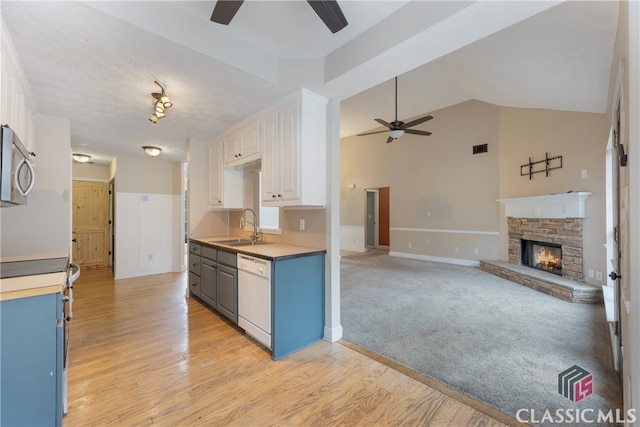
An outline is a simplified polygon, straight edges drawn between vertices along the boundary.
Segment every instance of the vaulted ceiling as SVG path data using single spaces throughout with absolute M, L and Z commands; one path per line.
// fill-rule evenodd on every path
M 617 1 L 373 1 L 345 0 L 339 2 L 349 25 L 333 35 L 305 1 L 245 1 L 228 27 L 209 21 L 215 1 L 142 1 L 138 2 L 2 1 L 0 7 L 4 29 L 11 39 L 31 87 L 39 113 L 70 118 L 72 150 L 86 152 L 103 164 L 116 155 L 144 156 L 141 145 L 161 145 L 164 159 L 186 161 L 186 144 L 189 137 L 209 141 L 235 123 L 269 105 L 300 86 L 341 101 L 341 137 L 377 128 L 373 118 L 393 118 L 393 76 L 398 76 L 398 115 L 404 120 L 474 98 L 499 105 L 592 112 L 606 112 L 608 87 L 618 18 Z M 147 120 L 153 111 L 151 92 L 157 92 L 156 79 L 164 86 L 174 105 L 156 125 Z

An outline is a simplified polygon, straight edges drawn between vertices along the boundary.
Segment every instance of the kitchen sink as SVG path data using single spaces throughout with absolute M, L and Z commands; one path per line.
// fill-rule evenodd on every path
M 213 239 L 208 241 L 209 243 L 216 244 L 221 244 L 228 245 L 232 243 L 241 243 L 248 242 L 250 243 L 251 241 L 247 239 L 235 238 L 236 239 L 221 240 L 217 240 Z
M 225 245 L 234 247 L 241 246 L 247 246 L 260 245 L 267 244 L 267 242 L 263 242 L 257 241 L 259 242 L 253 242 L 249 240 L 240 240 L 242 241 L 237 241 L 226 243 L 224 243 Z
M 243 246 L 260 245 L 267 244 L 267 242 L 262 242 L 260 241 L 256 242 L 252 242 L 250 239 L 236 238 L 235 239 L 221 240 L 209 240 L 208 242 L 212 244 L 218 244 L 228 246 L 236 247 Z

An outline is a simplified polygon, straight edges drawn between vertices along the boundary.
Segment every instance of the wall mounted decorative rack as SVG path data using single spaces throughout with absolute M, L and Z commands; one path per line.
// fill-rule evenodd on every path
M 520 172 L 521 176 L 529 175 L 529 180 L 531 180 L 534 174 L 545 172 L 545 176 L 548 177 L 549 175 L 549 171 L 562 168 L 562 156 L 549 157 L 549 153 L 545 153 L 545 160 L 542 160 L 534 162 L 530 156 L 529 158 L 529 162 L 526 164 L 520 166 Z M 544 168 L 542 168 L 535 170 L 534 166 L 539 165 L 544 163 Z

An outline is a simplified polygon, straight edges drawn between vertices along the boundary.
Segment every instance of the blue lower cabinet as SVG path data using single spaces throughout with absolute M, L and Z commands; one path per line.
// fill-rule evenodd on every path
M 324 333 L 325 265 L 325 254 L 318 254 L 274 261 L 273 265 L 272 278 L 272 343 L 273 359 L 277 360 L 323 339 Z
M 60 426 L 62 421 L 62 365 L 63 343 L 62 295 L 57 293 L 10 300 L 0 301 L 0 426 Z

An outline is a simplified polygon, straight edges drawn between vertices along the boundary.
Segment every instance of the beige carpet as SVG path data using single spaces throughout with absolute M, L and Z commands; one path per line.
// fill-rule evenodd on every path
M 557 409 L 566 415 L 586 410 L 596 418 L 599 410 L 606 412 L 622 408 L 621 395 L 617 373 L 613 370 L 608 331 L 603 305 L 569 303 L 486 273 L 477 268 L 390 257 L 385 253 L 343 255 L 341 263 L 341 321 L 344 331 L 344 338 L 442 383 L 511 416 L 528 417 L 531 425 L 558 425 L 542 419 L 546 410 L 555 416 Z M 593 394 L 576 403 L 558 393 L 558 374 L 576 364 L 593 375 Z M 588 425 L 611 425 L 607 421 Z

